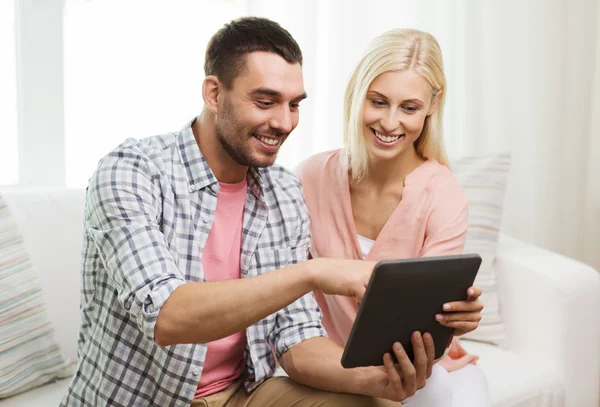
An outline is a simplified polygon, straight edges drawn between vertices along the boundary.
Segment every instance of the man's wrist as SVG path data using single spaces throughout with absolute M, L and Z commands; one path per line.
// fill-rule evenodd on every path
M 360 395 L 373 396 L 371 387 L 369 384 L 369 369 L 373 369 L 368 367 L 364 368 L 360 368 L 347 369 L 350 374 L 347 380 L 344 381 L 346 388 L 343 390 L 347 393 L 360 394 Z
M 319 259 L 311 259 L 301 264 L 305 267 L 304 274 L 307 277 L 309 286 L 310 286 L 310 291 L 318 290 L 320 286 L 319 281 L 320 270 L 319 267 Z

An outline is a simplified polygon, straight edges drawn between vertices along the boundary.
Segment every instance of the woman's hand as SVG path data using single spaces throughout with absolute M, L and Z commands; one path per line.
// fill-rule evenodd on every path
M 443 305 L 444 314 L 436 314 L 436 320 L 441 324 L 448 327 L 455 328 L 454 335 L 457 336 L 463 335 L 476 329 L 481 319 L 481 312 L 484 306 L 479 299 L 482 293 L 481 287 L 471 287 L 467 290 L 468 300 L 447 303 Z

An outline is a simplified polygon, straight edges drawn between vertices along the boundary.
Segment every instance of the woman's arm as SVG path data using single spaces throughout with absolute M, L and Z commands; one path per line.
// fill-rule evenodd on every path
M 467 233 L 468 219 L 468 202 L 456 177 L 452 175 L 440 182 L 432 201 L 432 206 L 426 229 L 426 238 L 419 257 L 426 257 L 459 254 L 463 252 Z M 479 287 L 470 287 L 467 291 L 468 300 L 448 303 L 443 306 L 444 312 L 436 315 L 436 320 L 445 326 L 455 328 L 454 336 L 463 335 L 476 329 L 481 319 L 481 312 L 484 306 L 479 299 L 482 291 Z

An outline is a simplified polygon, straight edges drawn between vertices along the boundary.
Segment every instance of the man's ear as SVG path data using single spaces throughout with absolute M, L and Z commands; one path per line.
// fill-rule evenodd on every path
M 205 78 L 203 82 L 202 89 L 202 94 L 205 105 L 214 115 L 218 114 L 219 106 L 218 102 L 222 85 L 219 80 L 216 76 L 210 75 Z
M 429 112 L 428 110 L 427 116 L 429 116 L 433 114 L 437 111 L 439 104 L 439 100 L 440 100 L 443 93 L 443 89 L 439 90 L 433 99 L 433 101 L 429 108 Z

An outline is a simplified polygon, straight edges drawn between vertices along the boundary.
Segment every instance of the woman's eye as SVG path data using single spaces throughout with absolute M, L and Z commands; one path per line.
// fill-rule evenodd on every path
M 372 104 L 377 107 L 386 105 L 386 102 L 381 100 L 372 100 Z
M 415 113 L 418 109 L 417 107 L 413 106 L 405 106 L 404 108 L 407 112 L 411 113 Z

